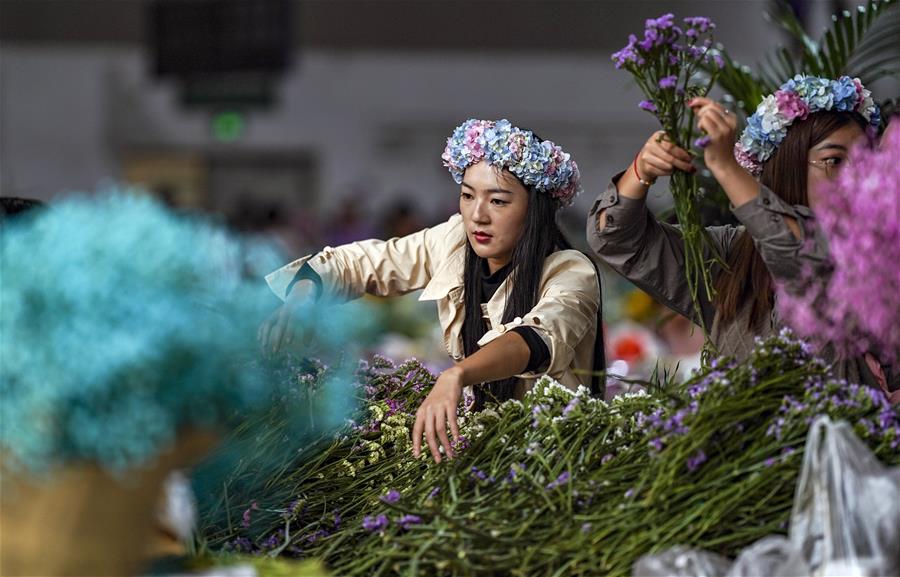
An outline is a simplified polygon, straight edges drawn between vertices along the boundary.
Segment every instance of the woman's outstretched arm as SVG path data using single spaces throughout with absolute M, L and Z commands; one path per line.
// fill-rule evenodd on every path
M 412 435 L 414 456 L 418 457 L 421 452 L 423 434 L 433 458 L 438 463 L 442 459 L 439 446 L 443 446 L 444 454 L 453 458 L 452 444 L 447 434 L 448 425 L 454 442 L 458 441 L 459 435 L 456 413 L 464 387 L 506 378 L 525 372 L 532 352 L 524 339 L 517 331 L 510 331 L 487 344 L 459 363 L 441 373 L 429 394 L 418 409 Z

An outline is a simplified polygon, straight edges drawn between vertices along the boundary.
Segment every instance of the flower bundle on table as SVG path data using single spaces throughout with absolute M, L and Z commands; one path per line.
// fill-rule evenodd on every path
M 246 469 L 223 482 L 230 504 L 203 513 L 208 546 L 322 559 L 336 574 L 472 575 L 517 574 L 626 575 L 641 554 L 683 543 L 730 555 L 768 533 L 783 531 L 789 516 L 806 433 L 814 416 L 824 414 L 853 423 L 858 434 L 890 465 L 900 462 L 900 414 L 879 391 L 832 379 L 825 364 L 811 356 L 809 347 L 784 334 L 759 344 L 748 362 L 740 364 L 723 359 L 678 387 L 647 394 L 621 396 L 607 403 L 589 396 L 583 389 L 573 393 L 546 377 L 522 401 L 511 400 L 476 413 L 459 413 L 466 445 L 455 458 L 436 465 L 427 458 L 413 459 L 408 443 L 384 428 L 392 418 L 409 433 L 414 409 L 434 378 L 415 361 L 393 366 L 382 360 L 360 375 L 360 390 L 372 408 L 363 422 L 349 424 L 342 435 L 305 448 L 275 476 L 249 483 Z M 259 501 L 249 528 L 240 527 L 240 514 Z

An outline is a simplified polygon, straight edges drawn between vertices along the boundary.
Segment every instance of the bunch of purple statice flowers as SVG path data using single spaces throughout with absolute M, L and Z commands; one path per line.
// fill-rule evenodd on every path
M 646 20 L 643 40 L 631 33 L 627 46 L 612 55 L 616 68 L 628 70 L 647 98 L 639 103 L 639 107 L 657 117 L 670 138 L 686 148 L 689 141 L 685 136 L 692 128 L 686 121 L 690 111 L 685 105 L 685 100 L 708 93 L 715 79 L 710 74 L 702 74 L 704 67 L 712 64 L 717 69 L 725 65 L 722 57 L 712 50 L 714 23 L 707 17 L 688 17 L 683 19 L 683 27 L 675 23 L 672 13 Z
M 706 147 L 709 139 L 695 132 L 693 113 L 686 103 L 691 98 L 707 95 L 715 80 L 715 71 L 725 66 L 722 57 L 712 49 L 715 24 L 708 18 L 700 16 L 684 18 L 679 26 L 671 13 L 647 21 L 642 40 L 632 33 L 626 46 L 612 56 L 616 68 L 628 70 L 646 97 L 638 106 L 658 119 L 669 140 L 685 149 Z M 674 200 L 675 212 L 681 227 L 685 245 L 685 272 L 698 316 L 702 321 L 697 290 L 702 285 L 708 299 L 713 297 L 713 285 L 710 266 L 720 259 L 701 224 L 698 207 L 701 191 L 695 176 L 677 170 L 670 180 L 670 189 Z
M 824 275 L 822 270 L 805 270 L 799 283 L 778 287 L 778 309 L 784 321 L 800 335 L 820 346 L 830 344 L 847 357 L 872 352 L 884 364 L 896 364 L 900 358 L 900 222 L 900 131 L 895 127 L 887 131 L 878 148 L 860 145 L 851 152 L 851 162 L 841 170 L 836 179 L 827 182 L 819 189 L 814 209 L 818 225 L 829 246 L 830 260 Z

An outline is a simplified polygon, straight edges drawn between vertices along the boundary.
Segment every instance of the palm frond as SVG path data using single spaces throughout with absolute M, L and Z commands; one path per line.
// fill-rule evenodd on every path
M 832 17 L 832 22 L 819 41 L 814 40 L 804 29 L 796 14 L 786 0 L 776 0 L 774 6 L 765 14 L 766 18 L 784 29 L 794 41 L 796 49 L 780 47 L 766 56 L 755 72 L 735 61 L 720 47 L 725 64 L 718 77 L 718 84 L 739 103 L 746 114 L 752 114 L 764 95 L 773 92 L 786 80 L 799 73 L 835 78 L 842 75 L 859 77 L 865 85 L 887 76 L 900 75 L 900 44 L 897 31 L 900 27 L 900 10 L 896 9 L 899 0 L 870 0 L 852 12 L 846 11 Z

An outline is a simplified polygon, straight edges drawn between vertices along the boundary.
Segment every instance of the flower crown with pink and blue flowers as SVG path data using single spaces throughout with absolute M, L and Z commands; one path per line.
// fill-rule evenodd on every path
M 457 184 L 461 184 L 466 168 L 483 160 L 492 165 L 507 169 L 526 186 L 534 187 L 537 191 L 549 194 L 563 206 L 571 205 L 575 197 L 582 192 L 577 164 L 559 146 L 548 140 L 541 141 L 532 132 L 515 127 L 507 120 L 487 120 L 469 119 L 456 128 L 449 138 L 442 156 L 444 166 L 448 168 Z
M 822 111 L 858 112 L 870 125 L 877 128 L 880 122 L 880 111 L 869 90 L 865 89 L 859 79 L 842 76 L 836 80 L 799 74 L 786 82 L 774 93 L 764 98 L 748 121 L 747 126 L 734 147 L 735 160 L 756 177 L 762 172 L 762 166 L 774 153 L 785 137 L 788 128 L 797 119 L 805 119 L 810 114 Z

